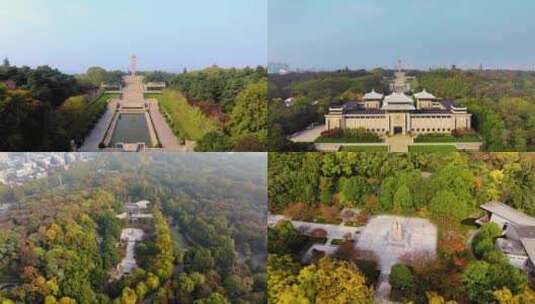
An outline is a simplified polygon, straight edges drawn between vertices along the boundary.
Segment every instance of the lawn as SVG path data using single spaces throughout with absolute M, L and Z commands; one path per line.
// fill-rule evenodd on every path
M 160 94 L 146 94 L 147 97 L 159 99 L 160 109 L 167 119 L 170 126 L 177 138 L 183 138 L 196 141 L 200 140 L 206 133 L 217 130 L 218 128 L 215 122 L 206 117 L 198 108 L 189 105 L 185 97 L 179 92 L 170 89 L 166 89 Z
M 425 134 L 419 135 L 415 138 L 414 142 L 419 143 L 434 142 L 432 143 L 439 142 L 480 142 L 481 138 L 477 134 L 473 133 L 468 133 L 459 136 L 455 136 L 448 134 Z
M 409 148 L 409 152 L 450 152 L 457 151 L 456 147 L 453 145 L 410 145 Z
M 162 97 L 162 93 L 144 93 L 144 98 L 147 99 L 152 99 L 150 98 L 158 99 L 161 95 Z
M 372 145 L 368 146 L 342 146 L 340 149 L 341 152 L 386 152 L 388 151 L 388 147 L 384 145 Z

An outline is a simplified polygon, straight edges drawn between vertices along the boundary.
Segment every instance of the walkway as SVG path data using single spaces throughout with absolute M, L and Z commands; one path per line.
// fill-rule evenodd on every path
M 124 88 L 122 89 L 123 97 L 121 101 L 122 105 L 128 107 L 143 107 L 144 101 L 144 97 L 143 76 L 138 76 L 128 75 L 123 77 L 125 84 Z
M 359 234 L 363 227 L 356 227 L 340 225 L 330 224 L 325 224 L 291 220 L 291 222 L 296 229 L 307 235 L 313 231 L 317 229 L 321 229 L 327 231 L 327 239 L 326 244 L 330 244 L 333 239 L 344 239 L 348 236 L 350 236 L 354 239 L 356 239 L 355 235 Z M 290 220 L 282 215 L 268 215 L 268 225 L 272 227 L 277 223 L 282 220 Z
M 325 125 L 320 125 L 309 129 L 308 128 L 302 131 L 297 132 L 291 135 L 290 135 L 289 139 L 293 142 L 313 142 L 320 136 L 322 132 L 326 130 Z
M 97 123 L 86 138 L 82 145 L 79 149 L 80 152 L 95 152 L 100 150 L 99 145 L 102 141 L 104 137 L 108 127 L 112 121 L 113 115 L 117 106 L 119 99 L 113 99 L 108 103 L 106 111 L 103 116 L 99 119 Z
M 119 279 L 125 274 L 129 274 L 132 270 L 137 265 L 134 254 L 135 252 L 135 242 L 142 240 L 144 234 L 143 230 L 135 228 L 124 228 L 121 233 L 121 241 L 126 241 L 127 243 L 126 251 L 126 255 L 117 267 L 117 271 L 115 279 Z
M 186 145 L 182 145 L 178 142 L 177 138 L 167 123 L 167 122 L 161 113 L 159 109 L 159 102 L 155 99 L 148 99 L 149 107 L 149 111 L 160 142 L 166 151 L 185 152 L 189 152 Z
M 390 152 L 397 152 L 404 153 L 408 152 L 408 149 L 409 145 L 413 143 L 413 139 L 411 136 L 398 134 L 399 135 L 390 136 L 386 136 L 385 139 L 385 143 L 389 145 L 390 147 Z

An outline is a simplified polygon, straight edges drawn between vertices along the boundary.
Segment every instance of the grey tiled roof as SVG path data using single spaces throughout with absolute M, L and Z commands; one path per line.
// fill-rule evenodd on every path
M 496 201 L 492 201 L 479 206 L 483 209 L 493 213 L 501 217 L 506 219 L 512 223 L 518 226 L 535 226 L 535 218 L 529 216 L 503 203 Z
M 343 112 L 346 114 L 384 114 L 386 111 L 379 108 L 365 108 L 363 102 L 349 101 L 342 105 L 337 105 L 343 107 Z M 444 107 L 444 109 L 435 108 L 431 108 L 411 110 L 409 111 L 413 114 L 447 114 L 451 113 L 452 106 L 455 106 L 455 102 L 451 100 L 443 100 L 439 101 Z

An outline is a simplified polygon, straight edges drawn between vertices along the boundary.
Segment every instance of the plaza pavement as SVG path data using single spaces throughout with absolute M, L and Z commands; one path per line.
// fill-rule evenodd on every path
M 398 135 L 390 136 L 386 136 L 385 139 L 385 143 L 389 145 L 389 151 L 392 152 L 407 153 L 408 151 L 408 147 L 413 143 L 413 139 L 410 135 L 406 135 L 396 134 Z
M 411 255 L 424 254 L 434 256 L 436 252 L 437 244 L 437 227 L 426 219 L 420 218 L 413 218 L 385 215 L 380 215 L 370 219 L 362 231 L 355 247 L 360 249 L 374 251 L 378 258 L 379 268 L 382 274 L 390 274 L 391 267 L 398 262 L 401 257 Z M 402 228 L 403 236 L 403 240 L 398 244 L 389 241 L 389 236 L 392 231 L 393 223 L 398 220 Z
M 327 256 L 335 253 L 338 246 L 332 244 L 332 239 L 344 239 L 349 233 L 356 242 L 355 247 L 359 249 L 373 251 L 377 256 L 379 269 L 381 273 L 374 296 L 376 303 L 396 303 L 389 300 L 391 289 L 389 282 L 389 276 L 391 268 L 394 264 L 398 263 L 401 257 L 421 254 L 435 256 L 437 247 L 437 227 L 424 218 L 412 218 L 387 215 L 374 216 L 364 227 L 351 227 L 340 225 L 322 224 L 298 221 L 291 221 L 294 227 L 305 235 L 315 229 L 320 228 L 327 232 L 327 241 L 323 244 L 313 244 L 304 255 L 302 261 L 306 262 L 312 255 L 314 249 L 324 251 Z M 389 236 L 392 231 L 393 223 L 397 220 L 401 223 L 403 234 L 403 242 L 393 243 L 389 241 Z M 274 215 L 268 214 L 268 226 L 272 227 L 282 220 L 290 220 L 282 215 Z

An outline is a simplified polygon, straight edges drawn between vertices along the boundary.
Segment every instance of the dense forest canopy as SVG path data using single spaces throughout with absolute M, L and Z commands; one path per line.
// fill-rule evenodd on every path
M 68 169 L 23 185 L 1 190 L 2 201 L 15 204 L 0 219 L 0 284 L 7 284 L 0 292 L 2 303 L 22 302 L 29 303 L 259 303 L 264 301 L 266 287 L 265 274 L 266 242 L 265 227 L 257 224 L 264 221 L 266 214 L 266 158 L 261 154 L 238 155 L 226 154 L 187 155 L 165 154 L 114 154 L 100 153 L 90 162 L 76 164 Z M 144 239 L 136 244 L 135 254 L 138 264 L 132 273 L 117 280 L 110 280 L 115 268 L 125 254 L 122 246 L 118 245 L 121 230 L 126 227 L 141 228 L 145 233 Z M 115 217 L 125 209 L 125 203 L 149 199 L 153 218 L 132 222 Z
M 87 73 L 75 76 L 65 74 L 48 66 L 41 66 L 36 68 L 11 66 L 7 60 L 0 68 L 0 150 L 5 151 L 70 151 L 70 140 L 74 139 L 76 144 L 81 144 L 83 138 L 90 130 L 105 109 L 105 102 L 99 103 L 102 93 L 99 89 L 101 82 L 115 82 L 121 77 L 122 73 L 118 71 L 109 72 L 101 68 L 95 67 L 88 69 Z
M 468 107 L 469 112 L 473 114 L 474 127 L 484 138 L 484 149 L 488 151 L 535 151 L 535 73 L 527 71 L 438 69 L 426 71 L 407 71 L 408 75 L 417 77 L 411 84 L 414 92 L 424 89 L 441 98 L 454 100 Z M 328 111 L 328 104 L 360 99 L 366 92 L 374 89 L 380 92 L 388 93 L 388 79 L 392 76 L 393 70 L 376 69 L 369 71 L 361 70 L 357 71 L 343 70 L 332 72 L 315 72 L 290 73 L 286 75 L 270 75 L 268 88 L 269 108 L 270 150 L 289 150 L 293 147 L 280 137 L 302 130 L 312 123 L 322 123 L 324 114 Z M 282 101 L 289 97 L 296 98 L 292 107 L 286 107 Z
M 493 243 L 503 232 L 495 223 L 486 224 L 480 229 L 473 223 L 485 213 L 478 207 L 483 203 L 497 200 L 535 217 L 535 156 L 529 153 L 421 153 L 399 154 L 377 153 L 269 153 L 268 180 L 269 211 L 274 214 L 282 214 L 294 220 L 340 225 L 342 209 L 360 210 L 352 225 L 363 226 L 373 216 L 382 214 L 426 218 L 438 227 L 438 253 L 436 257 L 403 257 L 406 261 L 391 268 L 390 281 L 393 289 L 391 296 L 395 301 L 419 303 L 445 303 L 447 299 L 455 303 L 528 303 L 535 299 L 535 294 L 525 273 L 510 264 L 505 256 Z M 378 282 L 377 261 L 373 256 L 364 259 L 350 241 L 341 245 L 333 256 L 314 261 L 309 265 L 300 263 L 302 254 L 315 240 L 303 235 L 287 221 L 282 221 L 268 231 L 268 284 L 275 287 L 267 294 L 270 300 L 313 299 L 327 293 L 322 287 L 335 279 L 340 287 L 331 293 L 331 297 L 356 297 L 365 303 L 373 301 L 368 289 Z M 320 285 L 314 279 L 326 271 L 332 272 Z M 335 273 L 345 274 L 339 278 Z
M 221 126 L 220 130 L 209 132 L 199 141 L 197 151 L 260 151 L 265 150 L 265 143 L 267 135 L 267 73 L 265 68 L 261 66 L 253 69 L 248 67 L 240 69 L 234 68 L 222 68 L 213 66 L 201 70 L 187 71 L 177 74 L 173 74 L 159 71 L 143 73 L 145 82 L 162 81 L 168 83 L 170 88 L 177 90 L 183 94 L 189 103 L 200 109 L 205 116 L 210 120 Z
M 121 71 L 108 71 L 100 67 L 90 67 L 85 73 L 77 75 L 68 75 L 47 66 L 34 68 L 11 66 L 7 60 L 0 67 L 0 151 L 68 151 L 72 149 L 71 140 L 80 147 L 86 137 L 106 110 L 108 101 L 119 96 L 106 93 L 101 84 L 119 87 L 125 74 Z M 267 138 L 267 75 L 265 67 L 249 68 L 221 68 L 214 66 L 204 69 L 176 74 L 159 71 L 149 72 L 140 72 L 146 82 L 163 81 L 167 83 L 172 96 L 179 96 L 166 101 L 169 105 L 161 107 L 170 111 L 177 107 L 185 107 L 179 114 L 170 115 L 173 131 L 181 123 L 202 127 L 206 125 L 217 126 L 199 135 L 199 139 L 195 138 L 186 138 L 198 141 L 197 151 L 264 151 Z M 179 104 L 183 95 L 188 104 Z M 182 141 L 185 134 L 175 134 Z

